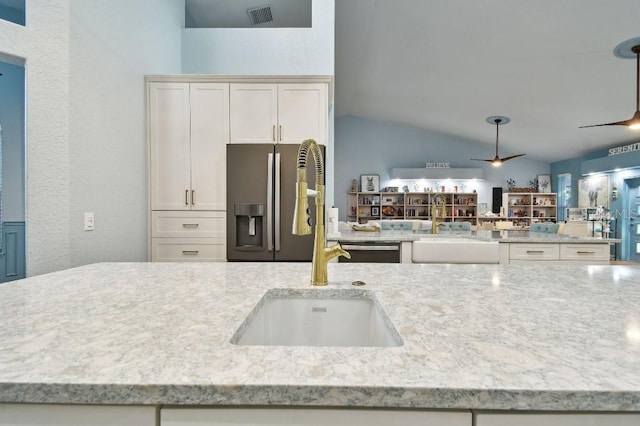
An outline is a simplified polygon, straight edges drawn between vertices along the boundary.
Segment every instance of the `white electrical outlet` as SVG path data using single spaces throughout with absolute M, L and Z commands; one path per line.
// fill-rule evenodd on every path
M 87 231 L 92 231 L 95 229 L 94 214 L 95 213 L 89 212 L 85 212 L 84 215 L 84 230 Z

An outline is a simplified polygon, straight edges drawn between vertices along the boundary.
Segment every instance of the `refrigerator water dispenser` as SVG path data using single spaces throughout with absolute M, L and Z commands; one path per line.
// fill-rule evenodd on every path
M 239 250 L 264 250 L 263 235 L 264 204 L 234 204 L 236 239 L 236 248 Z

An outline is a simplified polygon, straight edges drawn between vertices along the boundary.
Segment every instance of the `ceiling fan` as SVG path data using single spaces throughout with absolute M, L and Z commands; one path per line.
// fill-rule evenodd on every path
M 508 117 L 500 116 L 492 116 L 485 119 L 488 123 L 496 125 L 496 156 L 492 159 L 470 159 L 477 161 L 483 161 L 491 163 L 494 167 L 498 167 L 504 162 L 508 160 L 526 155 L 527 154 L 521 154 L 500 158 L 498 154 L 499 130 L 499 125 L 504 125 L 510 122 L 510 120 Z
M 618 57 L 627 59 L 632 58 L 636 58 L 636 110 L 632 117 L 626 120 L 602 124 L 582 126 L 578 127 L 581 128 L 620 125 L 629 127 L 631 129 L 640 129 L 640 38 L 634 38 L 621 43 L 614 49 L 614 55 Z

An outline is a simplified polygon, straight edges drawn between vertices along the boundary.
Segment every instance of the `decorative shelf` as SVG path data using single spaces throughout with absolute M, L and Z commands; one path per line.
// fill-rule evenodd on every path
M 402 179 L 475 179 L 484 180 L 484 172 L 482 168 L 392 168 L 391 173 L 391 178 Z

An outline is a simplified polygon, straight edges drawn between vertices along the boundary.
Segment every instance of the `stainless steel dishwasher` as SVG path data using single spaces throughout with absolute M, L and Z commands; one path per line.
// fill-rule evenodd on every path
M 350 253 L 351 259 L 343 257 L 338 258 L 340 263 L 348 262 L 355 263 L 400 263 L 400 243 L 396 241 L 370 241 L 368 242 L 340 242 L 343 249 Z

